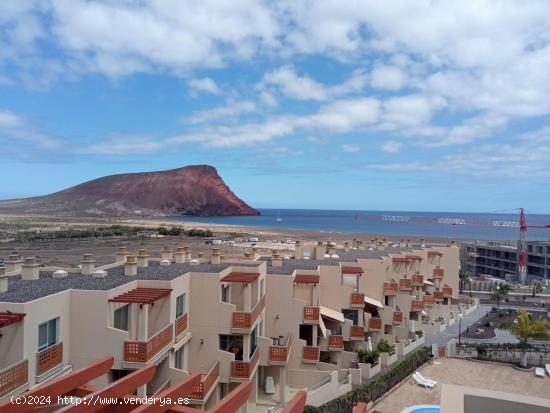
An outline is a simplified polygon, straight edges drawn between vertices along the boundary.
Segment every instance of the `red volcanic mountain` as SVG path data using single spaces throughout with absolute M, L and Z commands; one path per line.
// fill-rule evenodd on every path
M 37 197 L 0 201 L 0 211 L 13 213 L 22 212 L 30 213 L 80 216 L 84 215 L 107 216 L 146 215 L 187 215 L 204 216 L 227 215 L 259 215 L 260 213 L 248 205 L 233 193 L 218 174 L 215 168 L 205 165 L 186 167 L 165 171 L 122 174 L 103 177 L 48 195 Z

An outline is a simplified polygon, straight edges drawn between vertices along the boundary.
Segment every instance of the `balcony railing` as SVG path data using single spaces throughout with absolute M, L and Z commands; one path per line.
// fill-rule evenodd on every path
M 163 349 L 169 345 L 173 340 L 173 333 L 174 331 L 173 324 L 170 324 L 164 328 L 146 341 L 131 340 L 124 342 L 124 361 L 131 362 L 146 363 Z
M 351 307 L 363 307 L 365 304 L 364 297 L 364 293 L 352 292 L 354 293 L 351 293 L 350 301 Z
M 369 331 L 372 330 L 381 330 L 382 328 L 382 318 L 376 317 L 372 317 L 374 318 L 370 318 L 368 324 Z
M 406 278 L 402 278 L 399 282 L 399 288 L 401 291 L 412 290 L 412 279 Z
M 396 282 L 385 282 L 384 285 L 384 295 L 388 296 L 392 296 L 397 295 L 398 289 L 398 283 Z
M 270 346 L 269 358 L 271 362 L 287 362 L 289 357 L 291 348 L 292 340 L 292 335 L 289 335 L 287 339 L 286 345 L 280 346 L 279 345 L 275 346 Z
M 434 304 L 434 296 L 430 294 L 425 294 L 423 298 L 423 305 L 425 306 L 429 306 Z
M 29 360 L 25 359 L 4 369 L 0 371 L 0 398 L 10 393 L 15 390 L 24 385 L 28 382 L 28 361 Z
M 319 307 L 315 307 L 308 306 L 304 307 L 304 321 L 314 321 L 318 322 L 319 320 L 320 315 L 320 311 Z
M 187 330 L 188 324 L 188 316 L 186 312 L 176 319 L 175 324 L 175 337 L 179 336 Z
M 416 274 L 412 276 L 412 282 L 413 286 L 423 286 L 424 282 L 424 279 L 423 275 L 417 274 Z
M 364 339 L 364 327 L 362 326 L 351 326 L 350 333 L 350 338 L 353 339 Z
M 444 269 L 442 268 L 435 268 L 433 271 L 433 278 L 436 279 L 440 279 L 444 278 Z
M 233 361 L 231 368 L 231 376 L 237 378 L 250 378 L 251 375 L 259 361 L 259 350 L 257 347 L 249 361 Z
M 251 312 L 234 312 L 233 314 L 232 327 L 236 329 L 250 329 L 258 318 L 265 307 L 265 296 L 263 296 L 254 307 Z
M 328 347 L 332 349 L 343 349 L 344 347 L 344 340 L 342 335 L 332 335 L 328 337 Z
M 188 397 L 195 400 L 204 400 L 218 379 L 219 377 L 219 361 L 217 361 L 208 373 L 201 374 L 201 381 L 198 388 Z
M 423 309 L 423 300 L 412 300 L 411 307 L 412 307 L 411 310 L 414 311 L 422 311 Z
M 399 311 L 395 311 L 393 315 L 393 324 L 397 324 L 398 325 L 402 323 L 403 319 L 403 313 Z
M 439 302 L 440 302 L 444 300 L 444 295 L 443 291 L 435 291 L 433 295 L 434 297 L 434 301 Z
M 40 375 L 46 372 L 59 365 L 63 362 L 63 344 L 64 343 L 60 342 L 46 349 L 41 351 L 36 354 L 36 374 Z
M 304 346 L 303 349 L 303 359 L 304 361 L 315 362 L 319 361 L 320 353 L 320 348 L 316 346 Z
M 452 287 L 444 287 L 442 288 L 443 296 L 449 298 L 447 297 L 452 297 Z

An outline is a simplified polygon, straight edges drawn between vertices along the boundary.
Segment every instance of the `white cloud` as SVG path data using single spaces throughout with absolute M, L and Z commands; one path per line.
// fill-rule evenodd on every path
M 334 85 L 327 85 L 316 81 L 308 76 L 297 74 L 293 67 L 285 66 L 266 73 L 259 85 L 260 88 L 271 87 L 275 87 L 285 96 L 292 99 L 302 100 L 325 101 L 350 94 L 359 92 L 364 88 L 367 83 L 367 77 L 360 71 L 356 71 L 347 79 L 343 83 Z
M 370 164 L 366 166 L 371 169 L 386 171 L 403 172 L 418 172 L 429 171 L 433 169 L 431 166 L 425 165 L 418 162 L 413 162 L 409 163 L 400 163 L 378 164 Z
M 399 153 L 402 147 L 402 143 L 396 141 L 390 140 L 382 144 L 381 149 L 382 151 L 387 153 L 394 154 Z
M 346 144 L 342 145 L 342 150 L 345 152 L 352 153 L 359 152 L 361 148 L 360 147 L 359 145 L 355 144 Z
M 407 74 L 400 68 L 393 66 L 381 65 L 374 68 L 371 73 L 371 85 L 375 88 L 379 89 L 396 90 L 402 89 L 407 83 Z
M 6 146 L 11 145 L 30 145 L 44 149 L 52 149 L 59 148 L 63 143 L 61 139 L 36 131 L 29 123 L 26 119 L 12 112 L 0 109 L 0 144 L 4 141 Z
M 208 77 L 204 77 L 206 78 L 194 79 L 187 82 L 189 88 L 194 92 L 204 92 L 216 95 L 220 95 L 222 92 L 221 90 L 213 79 Z
M 230 100 L 224 105 L 200 111 L 196 111 L 189 116 L 182 119 L 182 123 L 193 124 L 200 124 L 215 121 L 222 119 L 233 118 L 245 114 L 255 112 L 257 109 L 256 103 L 250 100 L 236 101 Z

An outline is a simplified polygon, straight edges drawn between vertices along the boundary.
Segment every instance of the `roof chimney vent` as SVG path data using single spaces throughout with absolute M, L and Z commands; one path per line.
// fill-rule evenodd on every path
M 25 259 L 22 265 L 21 279 L 25 280 L 37 280 L 39 277 L 39 265 L 36 261 L 35 257 L 30 257 Z
M 131 255 L 127 256 L 126 261 L 124 268 L 124 272 L 126 276 L 136 276 L 137 274 L 137 260 L 136 256 L 129 256 Z
M 171 262 L 173 261 L 173 249 L 171 246 L 165 245 L 162 252 L 162 260 L 167 260 Z
M 0 293 L 7 292 L 8 290 L 8 278 L 5 274 L 5 269 L 4 267 L 0 267 Z
M 214 248 L 212 249 L 211 258 L 211 263 L 214 264 L 220 264 L 221 260 L 220 249 L 218 248 Z
M 123 246 L 121 246 L 117 249 L 115 261 L 118 262 L 124 262 L 126 261 L 126 257 L 128 254 L 128 252 L 127 247 Z
M 95 260 L 93 260 L 93 255 L 91 254 L 84 254 L 80 264 L 81 266 L 81 274 L 84 275 L 91 275 L 93 274 L 95 270 L 95 265 L 94 267 Z
M 271 265 L 274 267 L 282 267 L 283 263 L 283 259 L 282 258 L 278 253 L 274 253 L 273 255 L 272 253 Z
M 144 248 L 140 248 L 137 257 L 137 266 L 140 268 L 144 268 L 148 267 L 148 260 L 149 256 L 146 249 Z
M 8 258 L 5 262 L 5 271 L 9 273 L 14 271 L 19 272 L 22 270 L 22 265 L 23 261 L 18 253 L 14 252 L 13 252 L 9 254 Z
M 175 263 L 180 264 L 186 263 L 185 262 L 185 247 L 181 246 L 179 247 L 177 247 L 175 254 Z

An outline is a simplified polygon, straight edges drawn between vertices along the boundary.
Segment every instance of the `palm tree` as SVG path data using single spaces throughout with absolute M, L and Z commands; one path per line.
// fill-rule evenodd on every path
M 534 280 L 531 285 L 532 293 L 532 297 L 535 297 L 537 293 L 538 294 L 542 293 L 544 289 L 543 288 L 542 284 L 538 281 Z
M 514 323 L 510 326 L 509 330 L 520 339 L 521 355 L 520 365 L 523 367 L 527 367 L 527 357 L 528 339 L 533 338 L 547 338 L 549 325 L 545 320 L 541 319 L 537 320 L 533 320 L 529 317 L 529 313 L 523 308 L 519 310 L 519 315 L 516 323 Z
M 465 283 L 466 284 L 468 284 L 469 280 L 469 275 L 467 272 L 461 271 L 459 273 L 460 289 L 460 293 L 463 293 Z
M 497 301 L 497 308 L 499 308 L 500 302 L 502 300 L 504 300 L 508 298 L 509 293 L 512 289 L 510 284 L 504 283 L 495 283 L 493 286 L 493 296 Z

